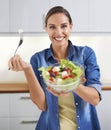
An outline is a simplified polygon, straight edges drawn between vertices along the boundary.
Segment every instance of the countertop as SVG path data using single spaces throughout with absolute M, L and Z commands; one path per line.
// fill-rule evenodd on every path
M 24 92 L 29 92 L 29 91 L 27 83 L 0 83 L 0 93 L 16 93 L 19 92 L 17 93 Z M 111 86 L 107 85 L 103 86 L 102 85 L 102 89 L 103 91 L 110 90 L 111 92 Z
M 10 92 L 8 93 L 12 92 L 10 93 L 21 92 L 29 92 L 28 87 L 29 86 L 25 83 L 0 83 L 0 93 L 6 93 Z

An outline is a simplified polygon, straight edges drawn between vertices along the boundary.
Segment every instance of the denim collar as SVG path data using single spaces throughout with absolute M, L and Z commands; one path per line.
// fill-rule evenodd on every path
M 74 50 L 72 42 L 69 40 L 68 41 L 68 54 L 67 58 L 70 59 L 74 54 Z M 48 60 L 53 57 L 54 58 L 53 52 L 52 49 L 52 45 L 51 43 L 50 48 L 46 55 L 46 59 Z

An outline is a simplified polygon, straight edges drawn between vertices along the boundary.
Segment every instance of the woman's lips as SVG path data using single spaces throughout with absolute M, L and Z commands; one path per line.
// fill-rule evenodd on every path
M 61 41 L 65 38 L 63 37 L 59 37 L 61 38 L 55 38 L 55 40 L 60 41 Z

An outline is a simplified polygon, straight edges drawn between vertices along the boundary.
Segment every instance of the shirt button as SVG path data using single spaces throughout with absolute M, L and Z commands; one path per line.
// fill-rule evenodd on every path
M 76 107 L 78 105 L 77 101 L 76 103 Z
M 79 115 L 76 116 L 79 118 Z
M 78 126 L 78 129 L 80 129 L 80 126 Z

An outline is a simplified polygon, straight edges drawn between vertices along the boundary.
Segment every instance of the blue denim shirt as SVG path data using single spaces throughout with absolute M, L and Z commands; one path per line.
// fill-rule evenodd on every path
M 54 58 L 52 49 L 52 45 L 48 48 L 42 51 L 35 53 L 31 58 L 31 63 L 35 73 L 46 95 L 47 109 L 47 110 L 42 112 L 36 127 L 36 130 L 60 130 L 59 117 L 58 102 L 58 98 L 46 90 L 46 85 L 43 81 L 42 77 L 40 76 L 41 74 L 42 73 L 38 71 L 38 68 L 43 66 L 46 67 L 53 64 L 57 62 L 56 58 L 55 60 Z M 68 54 L 67 59 L 73 61 L 73 62 L 77 62 L 83 65 L 85 72 L 85 77 L 87 80 L 85 84 L 85 86 L 87 86 L 95 88 L 100 96 L 101 98 L 101 89 L 100 76 L 100 72 L 99 68 L 97 64 L 96 57 L 94 52 L 90 47 L 86 46 L 76 46 L 72 44 L 70 40 L 69 39 Z M 95 106 L 92 105 L 80 98 L 77 94 L 73 92 L 75 104 L 76 106 L 76 114 L 77 120 L 78 130 L 100 130 L 100 127 L 97 115 Z

